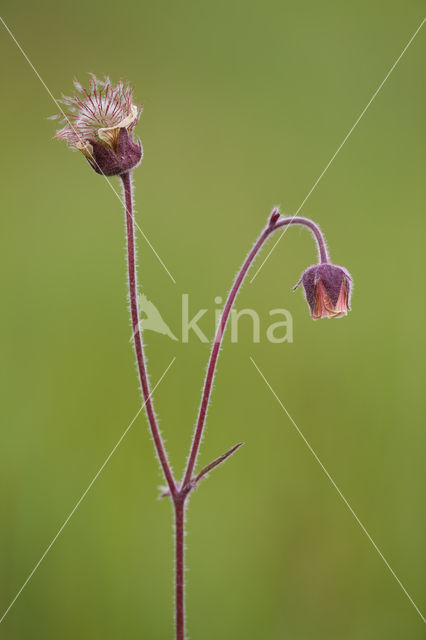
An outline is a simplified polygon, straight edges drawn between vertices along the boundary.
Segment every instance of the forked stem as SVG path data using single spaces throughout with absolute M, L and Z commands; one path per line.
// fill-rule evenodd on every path
M 225 329 L 236 297 L 256 256 L 270 236 L 279 229 L 286 226 L 295 224 L 307 226 L 314 235 L 318 246 L 319 262 L 326 264 L 329 260 L 324 239 L 319 227 L 310 220 L 302 217 L 282 218 L 276 210 L 272 212 L 268 223 L 245 260 L 227 298 L 216 333 L 212 347 L 193 439 L 182 485 L 176 484 L 168 459 L 155 414 L 146 367 L 140 324 L 137 283 L 136 257 L 131 178 L 129 172 L 121 175 L 125 199 L 126 232 L 127 244 L 129 295 L 134 346 L 143 400 L 155 447 L 168 487 L 168 493 L 173 500 L 175 523 L 175 578 L 176 640 L 185 640 L 184 565 L 184 530 L 185 504 L 190 492 L 207 473 L 227 459 L 241 444 L 235 446 L 202 470 L 197 476 L 193 477 L 194 470 L 205 425 L 214 376 Z

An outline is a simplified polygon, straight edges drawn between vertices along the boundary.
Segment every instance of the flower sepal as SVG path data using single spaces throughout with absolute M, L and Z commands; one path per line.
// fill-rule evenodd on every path
M 321 318 L 337 318 L 346 316 L 350 308 L 350 299 L 352 284 L 352 279 L 348 271 L 343 267 L 327 263 L 321 263 L 307 268 L 294 288 L 295 289 L 301 284 L 303 285 L 305 296 L 314 320 Z
M 111 176 L 120 175 L 129 171 L 139 165 L 143 156 L 143 151 L 140 139 L 135 143 L 132 139 L 131 133 L 125 128 L 120 128 L 119 130 L 116 148 L 108 146 L 90 137 L 84 145 L 80 143 L 76 146 L 84 155 L 89 163 L 96 173 L 106 176 Z

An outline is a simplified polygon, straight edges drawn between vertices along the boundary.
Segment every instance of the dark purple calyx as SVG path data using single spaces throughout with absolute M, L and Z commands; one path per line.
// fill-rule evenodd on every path
M 343 283 L 346 289 L 348 304 L 348 309 L 350 309 L 349 305 L 350 299 L 352 278 L 345 268 L 328 263 L 323 263 L 308 267 L 304 272 L 298 283 L 295 285 L 294 289 L 303 284 L 306 298 L 312 314 L 315 307 L 319 282 L 321 281 L 332 305 L 336 306 L 341 290 Z
M 98 174 L 109 176 L 120 175 L 126 173 L 137 166 L 140 162 L 142 158 L 142 146 L 140 140 L 136 143 L 132 140 L 132 136 L 126 128 L 120 128 L 116 148 L 111 147 L 93 139 L 88 140 L 92 148 L 90 154 L 84 153 L 89 163 Z

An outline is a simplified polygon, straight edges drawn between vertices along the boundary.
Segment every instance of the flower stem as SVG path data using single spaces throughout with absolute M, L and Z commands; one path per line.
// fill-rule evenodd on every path
M 185 640 L 185 621 L 184 598 L 184 522 L 185 496 L 181 499 L 174 500 L 175 526 L 175 608 L 176 640 Z
M 136 262 L 136 254 L 132 196 L 132 186 L 130 173 L 125 173 L 120 176 L 122 181 L 125 200 L 126 234 L 127 240 L 128 274 L 129 295 L 133 338 L 139 376 L 143 400 L 155 447 L 160 463 L 172 497 L 176 495 L 176 486 L 155 415 L 146 367 L 140 324 L 138 301 Z
M 303 225 L 310 229 L 317 243 L 319 262 L 324 263 L 329 262 L 325 240 L 319 227 L 309 219 L 301 217 L 282 218 L 277 215 L 271 216 L 270 221 L 261 234 L 246 258 L 236 278 L 225 303 L 212 347 L 201 399 L 197 422 L 182 486 L 187 486 L 191 481 L 201 442 L 216 368 L 224 333 L 230 313 L 238 293 L 244 281 L 248 271 L 259 251 L 270 236 L 279 229 L 289 225 Z
M 191 483 L 205 425 L 214 376 L 225 329 L 235 300 L 250 267 L 258 253 L 272 233 L 287 225 L 298 224 L 308 227 L 317 241 L 319 262 L 325 263 L 329 261 L 325 242 L 321 231 L 311 220 L 304 218 L 281 218 L 278 213 L 272 216 L 245 260 L 230 291 L 223 310 L 211 351 L 198 417 L 184 479 L 181 485 L 176 484 L 159 429 L 152 402 L 141 333 L 138 300 L 135 241 L 131 178 L 129 172 L 121 175 L 125 199 L 126 232 L 127 244 L 129 294 L 134 345 L 143 400 L 155 447 L 169 490 L 174 507 L 175 529 L 175 599 L 176 621 L 176 640 L 185 640 L 184 566 L 184 519 L 186 499 L 193 487 Z M 239 445 L 235 446 L 228 452 L 216 460 L 199 474 L 198 479 L 206 472 L 228 457 Z

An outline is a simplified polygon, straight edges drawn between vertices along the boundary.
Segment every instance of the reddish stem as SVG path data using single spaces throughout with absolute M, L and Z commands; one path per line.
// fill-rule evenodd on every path
M 185 620 L 184 597 L 184 515 L 186 495 L 180 499 L 174 500 L 175 522 L 175 590 L 176 640 L 185 640 Z
M 177 492 L 176 486 L 156 419 L 152 401 L 150 387 L 145 363 L 145 359 L 140 327 L 140 322 L 137 298 L 138 294 L 137 286 L 136 257 L 131 178 L 129 172 L 121 175 L 125 199 L 126 228 L 128 265 L 128 275 L 130 306 L 133 338 L 139 376 L 145 408 L 158 457 L 171 494 L 174 498 Z
M 221 345 L 228 319 L 237 295 L 243 283 L 248 271 L 256 256 L 270 235 L 282 227 L 294 224 L 306 226 L 311 230 L 317 242 L 319 262 L 328 263 L 329 259 L 324 238 L 318 226 L 309 219 L 301 217 L 281 218 L 273 212 L 268 225 L 263 231 L 245 260 L 228 295 L 220 320 L 212 347 L 206 376 L 203 389 L 200 407 L 189 458 L 182 485 L 185 488 L 191 481 L 199 450 L 205 424 L 210 396 Z
M 222 339 L 231 310 L 239 290 L 255 257 L 271 234 L 282 227 L 293 224 L 302 224 L 311 230 L 317 241 L 320 262 L 329 262 L 324 239 L 320 230 L 313 222 L 305 218 L 280 218 L 278 213 L 273 212 L 268 225 L 263 231 L 242 266 L 227 298 L 212 348 L 196 427 L 183 483 L 179 487 L 175 482 L 155 416 L 147 373 L 141 333 L 137 294 L 136 254 L 131 182 L 130 173 L 121 175 L 124 192 L 125 202 L 129 292 L 133 338 L 143 399 L 157 454 L 173 500 L 175 520 L 175 594 L 176 620 L 176 640 L 185 640 L 184 573 L 184 523 L 185 503 L 192 487 L 191 480 L 200 445 L 207 414 L 207 410 Z M 203 470 L 196 479 L 199 479 L 212 468 L 231 455 L 240 445 L 237 445 Z

